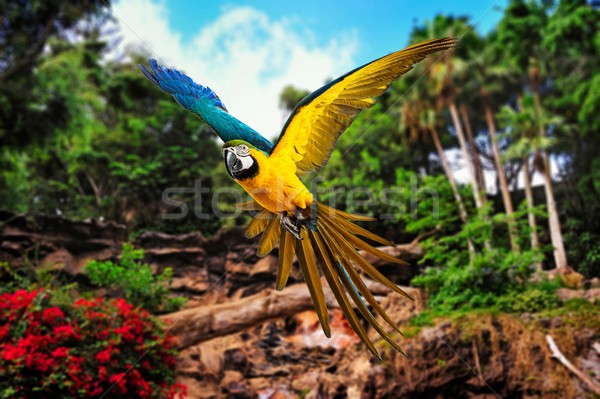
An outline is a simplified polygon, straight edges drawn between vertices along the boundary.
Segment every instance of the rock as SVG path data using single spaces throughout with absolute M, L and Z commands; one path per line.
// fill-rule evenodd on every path
M 195 247 L 186 248 L 164 247 L 159 248 L 144 248 L 145 261 L 151 263 L 162 265 L 169 265 L 174 269 L 189 266 L 199 268 L 203 266 L 203 263 L 206 253 L 203 248 Z
M 174 277 L 171 283 L 170 288 L 175 291 L 183 291 L 192 294 L 203 294 L 208 291 L 210 285 L 206 276 L 202 275 L 186 275 L 183 277 Z
M 148 231 L 142 234 L 136 241 L 141 247 L 148 248 L 180 248 L 203 247 L 207 244 L 208 240 L 199 232 L 177 235 L 173 235 L 160 232 Z
M 122 243 L 126 238 L 126 230 L 125 226 L 112 222 L 100 222 L 96 220 L 91 220 L 76 222 L 57 216 L 41 214 L 27 215 L 19 215 L 4 213 L 0 235 L 0 261 L 7 261 L 12 267 L 18 267 L 31 261 L 31 255 L 34 254 L 39 261 L 33 264 L 47 267 L 52 270 L 61 270 L 73 276 L 82 275 L 85 264 L 92 259 L 100 260 L 113 259 L 117 257 Z
M 563 301 L 574 299 L 584 299 L 592 303 L 600 302 L 600 288 L 591 288 L 587 290 L 581 289 L 577 290 L 565 288 L 559 288 L 556 293 L 559 298 Z
M 238 371 L 241 373 L 247 373 L 248 369 L 248 359 L 246 355 L 243 351 L 238 348 L 233 349 L 229 349 L 225 350 L 224 355 L 224 366 L 225 370 L 229 370 Z
M 600 288 L 600 278 L 596 277 L 593 278 L 587 281 L 586 289 L 587 288 Z
M 223 393 L 225 393 L 227 398 L 246 399 L 250 399 L 254 398 L 254 396 L 250 389 L 249 383 L 245 380 L 243 374 L 237 371 L 227 370 L 224 375 L 220 383 L 221 391 Z
M 566 287 L 571 288 L 582 288 L 585 280 L 584 276 L 569 267 L 565 269 L 556 269 L 550 270 L 547 274 L 548 278 L 550 279 L 559 278 Z

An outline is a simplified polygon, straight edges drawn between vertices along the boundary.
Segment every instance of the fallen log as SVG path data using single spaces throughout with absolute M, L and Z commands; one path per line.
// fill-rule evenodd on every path
M 303 311 L 315 309 L 307 286 L 303 283 L 287 287 L 283 291 L 279 292 L 272 289 L 233 302 L 187 309 L 161 316 L 162 319 L 169 322 L 166 332 L 174 336 L 177 348 L 182 349 L 221 336 L 232 334 L 275 318 L 286 317 Z M 367 287 L 376 295 L 390 292 L 386 287 L 373 281 L 365 280 Z M 338 303 L 331 292 L 324 283 L 324 292 L 328 307 L 337 307 Z M 418 289 L 409 287 L 402 287 L 410 296 L 415 296 Z
M 586 384 L 591 391 L 600 397 L 600 385 L 594 381 L 591 377 L 584 372 L 578 369 L 562 354 L 554 340 L 550 335 L 546 335 L 546 339 L 553 357 L 557 359 L 561 363 L 572 373 Z

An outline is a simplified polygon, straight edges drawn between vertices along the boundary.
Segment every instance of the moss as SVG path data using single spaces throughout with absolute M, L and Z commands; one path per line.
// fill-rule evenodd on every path
M 406 338 L 412 338 L 418 335 L 420 332 L 422 328 L 423 327 L 417 326 L 408 326 L 402 329 L 405 339 Z

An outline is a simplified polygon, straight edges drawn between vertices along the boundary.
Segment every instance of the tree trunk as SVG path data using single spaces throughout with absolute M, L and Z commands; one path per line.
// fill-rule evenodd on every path
M 561 271 L 567 270 L 568 265 L 561 230 L 559 216 L 554 196 L 549 157 L 547 151 L 542 151 L 544 186 L 547 204 L 547 208 L 549 217 L 549 227 L 551 239 L 553 245 L 556 268 Z M 536 112 L 538 119 L 541 120 L 542 112 L 541 101 L 539 91 L 539 80 L 537 68 L 534 67 L 530 69 L 530 77 Z M 540 136 L 545 138 L 545 127 L 540 123 L 539 132 Z
M 539 241 L 537 233 L 537 226 L 534 211 L 533 213 L 534 202 L 532 189 L 531 184 L 529 166 L 529 161 L 528 157 L 524 157 L 523 162 L 523 167 L 524 187 L 528 210 L 528 219 L 531 232 L 530 231 L 531 248 L 535 250 L 539 250 Z M 542 264 L 538 262 L 535 266 L 538 271 L 542 271 Z
M 542 153 L 544 164 L 544 186 L 547 203 L 547 206 L 549 218 L 549 226 L 551 239 L 554 249 L 554 257 L 557 269 L 562 270 L 566 270 L 568 266 L 564 246 L 558 212 L 553 192 L 553 183 L 551 178 L 549 161 L 546 152 Z
M 513 205 L 508 186 L 504 168 L 502 163 L 501 156 L 497 140 L 495 123 L 488 94 L 486 90 L 482 89 L 481 94 L 483 102 L 484 111 L 492 148 L 492 152 L 494 160 L 504 206 L 508 219 L 508 226 L 511 248 L 514 251 L 521 251 L 517 240 L 518 236 L 516 222 L 514 218 L 514 212 Z
M 481 192 L 483 193 L 482 199 L 484 203 L 488 200 L 485 194 L 486 190 L 486 186 L 485 177 L 481 160 L 475 141 L 472 130 L 467 108 L 463 103 L 459 108 L 459 109 L 463 123 L 473 159 L 473 161 L 477 183 Z
M 482 207 L 484 202 L 482 199 L 482 191 L 478 184 L 472 158 L 467 148 L 465 137 L 460 121 L 455 101 L 450 101 L 448 105 L 455 130 L 459 141 L 460 147 L 466 162 L 470 178 L 473 188 L 473 192 L 476 205 L 478 209 Z
M 431 126 L 430 131 L 431 135 L 443 168 L 446 175 L 451 186 L 456 203 L 459 211 L 459 215 L 464 224 L 468 223 L 468 217 L 465 206 L 455 181 L 450 167 L 439 138 L 436 128 Z M 475 248 L 471 239 L 468 239 L 468 246 L 470 259 L 473 259 L 475 254 Z

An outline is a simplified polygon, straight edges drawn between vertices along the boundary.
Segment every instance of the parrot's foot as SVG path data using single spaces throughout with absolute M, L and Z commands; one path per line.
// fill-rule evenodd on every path
M 302 226 L 302 221 L 298 218 L 294 216 L 290 216 L 285 212 L 281 217 L 281 225 L 296 238 L 299 240 L 302 240 L 300 233 Z

